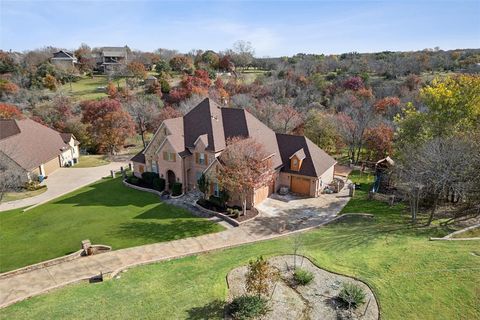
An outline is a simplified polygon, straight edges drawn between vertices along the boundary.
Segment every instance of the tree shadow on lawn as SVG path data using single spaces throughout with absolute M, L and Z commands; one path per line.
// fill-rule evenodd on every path
M 201 219 L 191 214 L 188 210 L 178 207 L 162 202 L 153 208 L 144 212 L 133 218 L 134 219 L 153 219 L 157 220 L 170 219 L 175 219 L 179 218 L 184 219 Z
M 220 300 L 214 300 L 203 306 L 199 307 L 194 307 L 188 310 L 187 311 L 188 315 L 186 319 L 191 320 L 217 319 L 222 319 L 224 315 L 225 306 L 226 306 L 225 302 Z
M 132 189 L 125 186 L 121 183 L 121 178 L 116 178 L 114 179 L 105 179 L 84 188 L 85 191 L 78 193 L 78 191 L 74 191 L 75 194 L 66 196 L 51 203 L 58 204 L 68 204 L 76 206 L 99 206 L 116 207 L 132 205 L 133 206 L 142 207 L 161 202 L 156 195 Z
M 190 220 L 186 221 L 182 219 L 178 219 L 167 223 L 143 222 L 133 222 L 123 223 L 109 233 L 110 236 L 128 239 L 139 239 L 152 240 L 152 242 L 161 242 L 193 237 L 220 231 L 217 225 L 207 220 Z
M 420 238 L 426 241 L 431 237 L 441 236 L 447 233 L 446 229 L 442 227 L 433 226 L 425 228 L 420 227 L 407 222 L 399 224 L 398 219 L 390 222 L 380 221 L 383 217 L 378 217 L 370 218 L 358 216 L 351 216 L 335 222 L 321 229 L 312 232 L 310 241 L 316 242 L 315 244 L 327 247 L 331 250 L 339 252 L 348 250 L 356 247 L 367 246 L 379 241 L 383 241 L 386 246 L 410 238 Z M 318 233 L 327 232 L 319 237 Z M 310 235 L 305 238 L 308 242 Z

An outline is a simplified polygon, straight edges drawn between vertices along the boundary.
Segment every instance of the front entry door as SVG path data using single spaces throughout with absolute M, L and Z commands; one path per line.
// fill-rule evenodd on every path
M 176 181 L 176 177 L 174 172 L 170 170 L 168 170 L 167 172 L 167 176 L 168 188 L 171 190 L 173 186 L 173 185 Z

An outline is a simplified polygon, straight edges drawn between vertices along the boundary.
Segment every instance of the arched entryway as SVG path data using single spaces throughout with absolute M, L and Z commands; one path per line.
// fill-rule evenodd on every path
M 176 182 L 176 178 L 175 174 L 172 170 L 168 170 L 167 173 L 167 178 L 168 188 L 170 189 L 172 188 L 174 183 Z

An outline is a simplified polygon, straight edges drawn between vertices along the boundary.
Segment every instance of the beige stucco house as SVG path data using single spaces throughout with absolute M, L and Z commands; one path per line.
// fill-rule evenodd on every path
M 182 183 L 184 191 L 192 190 L 197 188 L 197 181 L 203 173 L 211 179 L 211 194 L 216 194 L 220 191 L 215 177 L 216 167 L 219 163 L 218 158 L 224 149 L 228 138 L 239 136 L 252 138 L 263 145 L 266 151 L 270 154 L 275 172 L 274 178 L 270 185 L 262 186 L 252 191 L 247 201 L 249 206 L 258 204 L 274 192 L 278 191 L 282 187 L 288 187 L 292 192 L 306 196 L 315 197 L 320 195 L 324 187 L 333 180 L 335 160 L 304 136 L 277 134 L 247 111 L 243 109 L 221 107 L 211 100 L 207 98 L 184 116 L 166 120 L 161 124 L 151 141 L 144 150 L 132 158 L 134 174 L 140 177 L 143 172 L 155 172 L 166 180 L 167 188 L 174 182 Z
M 26 181 L 35 176 L 47 176 L 59 168 L 65 166 L 71 166 L 78 162 L 79 154 L 79 143 L 72 134 L 66 133 L 60 133 L 39 123 L 29 119 L 16 120 L 12 119 L 0 119 L 0 159 L 2 163 L 25 172 Z

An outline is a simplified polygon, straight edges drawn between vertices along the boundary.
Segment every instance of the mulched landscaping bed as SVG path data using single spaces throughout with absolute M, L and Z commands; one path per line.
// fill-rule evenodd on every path
M 364 320 L 377 320 L 379 316 L 379 308 L 374 294 L 366 284 L 358 280 L 345 276 L 329 272 L 318 267 L 305 257 L 299 256 L 294 259 L 294 255 L 284 255 L 272 258 L 268 260 L 271 266 L 279 272 L 280 277 L 273 287 L 273 291 L 269 297 L 267 314 L 261 316 L 261 320 L 294 319 L 315 319 L 334 320 L 341 319 Z M 356 309 L 349 311 L 345 310 L 336 299 L 344 282 L 355 284 L 361 288 L 366 295 L 365 302 Z M 230 271 L 227 276 L 229 292 L 229 300 L 247 293 L 245 284 L 248 267 L 242 266 Z M 295 284 L 293 278 L 294 262 L 303 269 L 313 273 L 314 277 L 312 282 L 303 286 Z
M 207 201 L 201 199 L 196 203 L 199 205 L 204 208 L 208 210 L 215 211 L 222 214 L 227 216 L 241 223 L 242 222 L 251 219 L 256 216 L 258 215 L 258 211 L 254 208 L 253 208 L 246 210 L 246 214 L 244 216 L 243 214 L 236 217 L 230 216 L 226 208 L 220 208 Z M 243 210 L 239 207 L 231 207 L 237 209 L 241 212 Z

